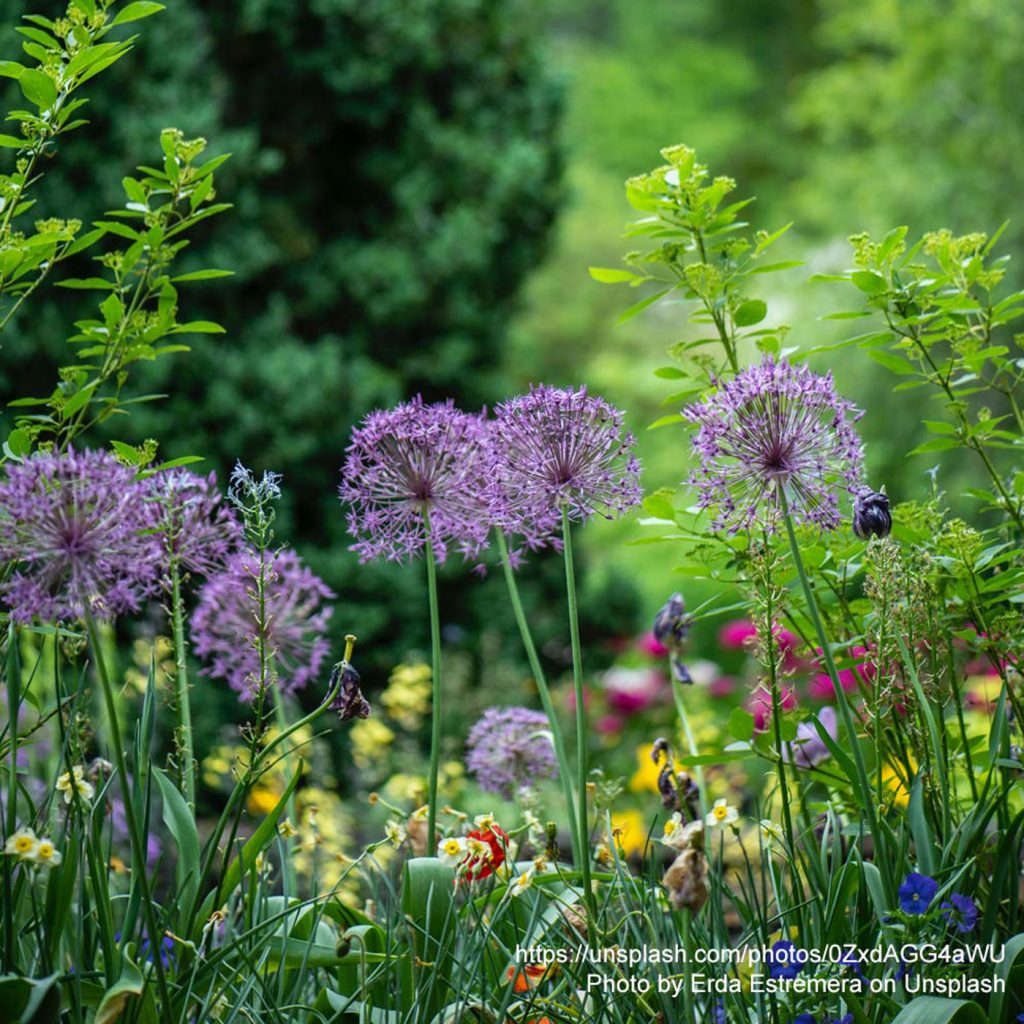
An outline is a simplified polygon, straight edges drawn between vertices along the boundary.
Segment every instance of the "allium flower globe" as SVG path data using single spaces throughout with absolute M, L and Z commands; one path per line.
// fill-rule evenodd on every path
M 522 536 L 529 546 L 537 547 L 549 541 L 560 527 L 563 507 L 573 521 L 585 521 L 596 513 L 610 518 L 623 514 L 641 502 L 640 465 L 633 452 L 635 438 L 623 429 L 623 414 L 599 397 L 589 395 L 584 387 L 577 390 L 535 386 L 528 393 L 498 405 L 491 429 L 491 448 L 493 460 L 492 515 L 496 523 L 508 532 Z
M 48 622 L 82 617 L 87 606 L 97 618 L 109 619 L 121 613 L 138 611 L 146 597 L 156 589 L 160 567 L 161 548 L 152 534 L 153 510 L 133 472 L 104 451 L 69 451 L 58 454 L 38 454 L 21 463 L 7 463 L 5 476 L 0 482 L 0 560 L 17 564 L 13 573 L 0 587 L 0 594 L 16 622 L 30 622 L 35 618 Z
M 179 469 L 164 471 L 150 480 L 150 500 L 153 504 L 160 537 L 169 556 L 177 561 L 185 570 L 206 576 L 223 566 L 230 552 L 241 544 L 242 528 L 233 512 L 222 502 L 214 472 L 204 477 Z
M 330 649 L 324 633 L 333 610 L 322 603 L 335 595 L 290 549 L 264 552 L 262 568 L 260 552 L 246 549 L 231 556 L 223 570 L 209 578 L 201 590 L 191 621 L 191 634 L 196 654 L 209 662 L 206 674 L 226 680 L 244 699 L 252 700 L 258 695 L 261 672 L 259 646 L 261 638 L 272 661 L 277 684 L 288 694 L 301 689 L 317 678 Z M 261 620 L 257 584 L 262 570 L 265 582 L 264 593 L 265 610 Z
M 521 707 L 493 707 L 486 710 L 471 730 L 467 739 L 466 769 L 477 776 L 481 789 L 509 799 L 522 787 L 543 779 L 557 778 L 557 763 L 549 731 L 550 727 L 546 714 Z
M 437 561 L 443 561 L 451 547 L 470 557 L 486 545 L 490 528 L 482 503 L 488 480 L 485 455 L 486 424 L 483 418 L 461 412 L 450 402 L 426 404 L 418 397 L 393 409 L 373 411 L 353 433 L 342 471 L 341 500 L 349 506 L 348 529 L 357 542 L 351 546 L 363 562 L 381 558 L 398 562 L 418 555 L 426 547 L 426 516 L 430 524 L 430 536 Z
M 863 447 L 853 424 L 861 415 L 853 404 L 837 395 L 830 375 L 818 376 L 805 367 L 767 358 L 760 364 L 746 368 L 706 398 L 684 410 L 687 418 L 699 427 L 693 442 L 699 462 L 689 481 L 698 489 L 700 508 L 716 510 L 712 528 L 735 533 L 746 528 L 775 529 L 783 509 L 780 494 L 783 490 L 794 521 L 829 530 L 840 524 L 839 495 L 843 490 L 855 494 L 861 485 Z

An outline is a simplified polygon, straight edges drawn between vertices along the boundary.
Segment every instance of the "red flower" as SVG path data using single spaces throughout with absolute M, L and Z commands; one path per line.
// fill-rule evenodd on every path
M 475 853 L 471 851 L 464 864 L 464 876 L 471 880 L 480 880 L 489 876 L 504 863 L 509 836 L 495 823 L 486 828 L 472 830 L 467 833 L 467 841 L 475 840 L 487 847 L 489 851 Z

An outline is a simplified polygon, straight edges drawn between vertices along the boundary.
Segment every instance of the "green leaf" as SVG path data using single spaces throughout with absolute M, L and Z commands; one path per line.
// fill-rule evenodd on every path
M 762 321 L 767 313 L 767 306 L 765 302 L 759 299 L 751 299 L 743 302 L 735 311 L 734 320 L 737 326 L 742 327 L 752 326 Z
M 881 275 L 873 271 L 865 270 L 857 270 L 852 273 L 850 277 L 851 282 L 860 290 L 866 294 L 873 295 L 886 291 L 887 287 L 885 280 Z
M 60 974 L 35 980 L 13 975 L 0 976 L 0 1021 L 21 1024 L 56 1024 L 60 1020 L 61 1002 L 58 981 Z
M 591 277 L 598 282 L 611 284 L 618 283 L 631 282 L 644 280 L 644 278 L 632 272 L 620 269 L 594 267 L 590 267 L 589 272 Z
M 26 430 L 18 428 L 11 431 L 4 444 L 4 451 L 11 457 L 19 459 L 29 454 L 31 450 L 32 439 L 30 433 Z
M 905 376 L 916 375 L 919 371 L 906 357 L 883 349 L 872 349 L 868 351 L 869 357 L 894 373 Z
M 143 19 L 164 10 L 164 5 L 150 0 L 138 0 L 129 4 L 121 10 L 113 20 L 112 25 L 122 24 Z
M 65 403 L 61 410 L 62 420 L 67 421 L 81 409 L 88 404 L 97 385 L 95 381 L 74 393 Z
M 116 287 L 116 283 L 97 277 L 90 278 L 70 278 L 57 282 L 57 286 L 65 288 L 81 290 L 110 290 Z
M 25 139 L 19 138 L 5 134 L 0 134 L 0 147 L 7 148 L 20 149 L 27 144 Z
M 647 429 L 652 430 L 660 428 L 667 425 L 685 422 L 685 417 L 680 414 L 674 413 L 660 418 L 651 423 Z
M 182 795 L 164 773 L 157 770 L 153 774 L 161 793 L 163 821 L 176 842 L 175 880 L 177 888 L 177 897 L 180 901 L 180 921 L 187 922 L 190 918 L 193 906 L 198 894 L 200 862 L 200 846 L 194 817 Z
M 666 295 L 672 289 L 666 288 L 656 292 L 627 308 L 616 320 L 616 325 L 620 325 L 625 322 L 631 319 Z
M 189 333 L 223 334 L 226 330 L 220 325 L 211 321 L 194 321 L 187 323 L 178 325 L 168 333 L 174 334 Z
M 686 378 L 687 374 L 682 370 L 676 367 L 668 366 L 659 368 L 654 371 L 654 376 L 662 379 L 677 380 Z
M 955 1024 L 987 1024 L 987 1019 L 981 1007 L 975 1002 L 942 998 L 930 996 L 923 996 L 915 999 L 910 1003 L 892 1020 L 892 1024 Z
M 234 272 L 229 270 L 215 269 L 210 269 L 200 270 L 176 276 L 170 280 L 175 283 L 209 280 L 212 279 L 233 276 Z
M 418 857 L 406 861 L 402 894 L 402 911 L 413 924 L 412 935 L 417 964 L 427 965 L 426 970 L 430 972 L 430 986 L 424 985 L 428 996 L 423 1019 L 430 1020 L 440 1007 L 447 1001 L 449 988 L 445 980 L 452 976 L 452 952 L 456 933 L 457 915 L 453 902 L 454 876 L 453 870 L 436 858 Z
M 1005 990 L 994 993 L 990 1005 L 989 1020 L 995 1024 L 1001 1024 L 1005 1019 L 1004 1007 L 1008 993 L 1015 993 L 1019 998 L 1024 992 L 1024 932 L 1014 936 L 1005 942 L 1003 962 L 996 965 L 995 976 L 1005 982 Z
M 727 729 L 730 736 L 737 740 L 748 742 L 753 738 L 755 730 L 755 720 L 753 715 L 742 707 L 738 707 L 733 710 L 728 720 Z
M 26 98 L 42 110 L 49 108 L 56 101 L 58 93 L 56 85 L 52 79 L 42 71 L 35 69 L 25 69 L 19 78 L 19 84 Z
M 127 954 L 122 957 L 122 968 L 120 978 L 104 995 L 96 1012 L 94 1020 L 95 1024 L 113 1024 L 127 1014 L 130 1019 L 146 1024 L 155 1024 L 157 1017 L 152 992 L 147 987 L 141 972 Z M 135 1005 L 138 1000 L 141 1004 L 137 1010 Z

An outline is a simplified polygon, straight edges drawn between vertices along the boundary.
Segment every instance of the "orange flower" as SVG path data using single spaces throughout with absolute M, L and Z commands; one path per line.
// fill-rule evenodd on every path
M 518 968 L 512 964 L 507 970 L 505 978 L 513 984 L 513 991 L 518 994 L 524 993 L 540 984 L 548 972 L 548 966 L 532 964 Z

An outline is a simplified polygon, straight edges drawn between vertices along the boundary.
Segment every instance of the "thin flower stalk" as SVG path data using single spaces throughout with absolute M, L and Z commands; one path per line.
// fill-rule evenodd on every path
M 569 826 L 574 864 L 580 865 L 586 854 L 586 844 L 581 833 L 577 810 L 571 770 L 554 704 L 523 607 L 505 536 L 501 530 L 495 530 L 495 541 L 500 556 L 512 608 L 543 709 L 549 722 L 556 755 Z
M 443 702 L 441 640 L 435 554 L 433 543 L 429 509 L 423 507 L 425 555 L 431 642 L 432 696 L 431 716 L 431 746 L 428 781 L 428 849 L 433 849 L 436 832 L 438 801 L 438 780 L 442 738 Z

